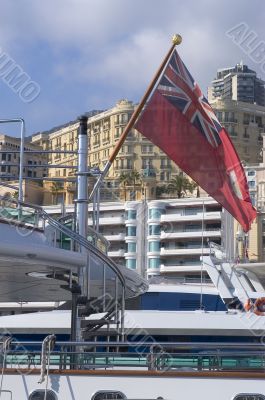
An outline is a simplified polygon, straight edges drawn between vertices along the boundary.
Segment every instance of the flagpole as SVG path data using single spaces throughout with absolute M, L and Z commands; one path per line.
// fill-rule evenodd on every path
M 137 107 L 131 117 L 121 136 L 116 144 L 110 157 L 94 186 L 94 187 L 90 194 L 89 201 L 94 195 L 99 186 L 107 174 L 113 162 L 117 155 L 127 136 L 129 132 L 133 127 L 138 117 L 150 95 L 154 88 L 157 81 L 164 69 L 176 45 L 181 44 L 182 38 L 179 34 L 175 34 L 172 38 L 172 44 L 165 58 L 156 73 L 154 77 Z

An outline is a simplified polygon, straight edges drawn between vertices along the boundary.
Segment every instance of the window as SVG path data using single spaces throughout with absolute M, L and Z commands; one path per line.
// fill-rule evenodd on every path
M 192 208 L 186 208 L 185 211 L 185 215 L 195 215 L 199 213 L 202 213 L 203 209 L 202 207 L 194 207 Z
M 152 168 L 152 159 L 148 158 L 142 158 L 142 169 L 151 168 Z
M 45 400 L 43 399 L 50 400 L 56 400 L 58 399 L 56 394 L 51 390 L 47 390 L 46 398 L 45 395 L 45 390 L 43 389 L 38 389 L 40 390 L 35 390 L 35 391 L 31 393 L 28 400 Z
M 133 160 L 131 159 L 127 159 L 127 169 L 132 169 L 133 167 Z
M 160 258 L 151 258 L 149 259 L 148 260 L 148 268 L 151 269 L 159 269 L 160 267 Z
M 261 394 L 246 393 L 242 393 L 235 396 L 232 400 L 265 400 L 265 396 Z
M 149 225 L 149 235 L 160 235 L 161 229 L 160 225 Z
M 129 210 L 127 211 L 126 212 L 126 219 L 136 219 L 136 214 L 137 214 L 136 210 Z
M 121 114 L 121 122 L 122 124 L 126 124 L 128 121 L 128 114 Z
M 126 262 L 126 267 L 130 269 L 136 269 L 136 259 L 127 259 Z
M 257 183 L 253 180 L 249 181 L 248 180 L 248 184 L 249 188 L 255 188 L 256 184 Z
M 134 226 L 129 226 L 128 225 L 127 230 L 126 236 L 136 236 L 136 227 Z
M 155 209 L 156 208 L 152 209 L 149 209 L 149 218 L 152 219 L 160 219 L 161 215 L 163 212 L 163 211 L 159 209 Z
M 170 159 L 166 158 L 161 158 L 160 161 L 160 168 L 170 168 L 171 164 L 171 163 Z
M 147 153 L 152 153 L 153 151 L 153 145 L 142 145 L 141 148 L 142 153 L 146 154 Z
M 160 250 L 160 242 L 158 241 L 151 241 L 153 242 L 149 242 L 148 249 L 149 252 L 159 252 Z
M 131 242 L 127 243 L 127 252 L 130 252 L 135 253 L 136 251 L 136 243 L 134 242 Z
M 255 173 L 257 173 L 253 170 L 249 171 L 247 173 L 248 176 L 255 176 Z
M 91 400 L 111 400 L 126 399 L 126 396 L 122 393 L 118 391 L 99 391 L 93 395 Z

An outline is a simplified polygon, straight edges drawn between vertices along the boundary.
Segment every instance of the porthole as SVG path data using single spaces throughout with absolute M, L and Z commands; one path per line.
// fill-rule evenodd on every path
M 122 392 L 116 391 L 98 391 L 92 396 L 91 400 L 122 400 L 126 399 L 126 397 Z
M 47 390 L 46 398 L 45 395 L 45 391 L 44 389 L 40 389 L 32 392 L 29 397 L 28 400 L 58 400 L 57 395 L 51 390 Z
M 265 400 L 265 396 L 261 394 L 253 393 L 242 393 L 237 395 L 231 400 Z

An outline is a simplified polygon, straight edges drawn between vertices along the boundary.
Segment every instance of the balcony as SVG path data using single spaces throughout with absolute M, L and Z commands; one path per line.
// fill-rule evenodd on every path
M 233 118 L 222 118 L 221 117 L 220 122 L 227 123 L 237 123 L 238 121 L 237 119 Z
M 162 256 L 166 256 L 185 255 L 199 255 L 203 254 L 205 255 L 209 255 L 210 251 L 210 249 L 209 248 L 205 248 L 201 249 L 200 247 L 196 248 L 192 247 L 188 248 L 166 248 L 162 247 L 160 251 L 160 255 Z
M 199 238 L 203 236 L 203 237 L 210 238 L 215 237 L 219 237 L 221 236 L 221 232 L 220 228 L 215 230 L 204 231 L 202 232 L 201 230 L 195 231 L 186 231 L 166 232 L 161 232 L 160 239 L 169 239 L 188 238 L 186 239 L 193 238 Z
M 104 236 L 107 240 L 111 242 L 116 241 L 124 241 L 125 239 L 125 234 L 123 233 L 116 234 L 112 234 L 108 233 L 109 234 L 105 234 Z
M 160 256 L 160 250 L 156 251 L 148 251 L 147 254 L 148 257 L 156 257 Z
M 118 250 L 114 250 L 108 251 L 108 256 L 112 258 L 123 257 L 124 257 L 125 251 L 122 249 L 116 249 Z
M 126 218 L 125 220 L 125 224 L 133 225 L 137 225 L 137 221 L 136 218 Z
M 128 252 L 130 251 L 124 253 L 125 258 L 126 257 L 135 257 L 136 259 L 137 253 L 135 252 Z
M 188 264 L 176 265 L 178 264 L 167 266 L 169 265 L 165 265 L 161 264 L 160 271 L 161 274 L 165 273 L 184 272 L 196 272 L 201 271 L 201 266 L 200 264 L 193 264 L 195 265 L 190 264 L 186 263 Z M 204 266 L 202 269 L 203 270 L 205 270 Z
M 105 225 L 124 225 L 124 217 L 118 216 L 119 217 L 108 216 L 110 217 L 100 218 L 99 221 L 100 226 Z M 88 222 L 89 225 L 92 225 L 92 219 L 89 219 Z
M 221 213 L 216 211 L 217 212 L 207 212 L 203 214 L 202 212 L 200 213 L 186 215 L 172 214 L 165 214 L 161 215 L 161 223 L 164 222 L 176 222 L 195 221 L 202 221 L 204 218 L 204 221 L 211 220 L 220 220 L 221 218 Z

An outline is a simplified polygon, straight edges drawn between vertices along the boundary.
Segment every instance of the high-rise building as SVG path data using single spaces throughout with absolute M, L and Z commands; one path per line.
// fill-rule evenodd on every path
M 256 104 L 261 106 L 265 106 L 265 90 L 264 86 L 265 82 L 259 78 L 257 76 L 256 72 L 250 69 L 241 62 L 234 67 L 218 69 L 216 78 L 212 81 L 212 85 L 208 91 L 208 97 L 210 102 L 214 101 L 215 99 L 232 100 L 243 102 Z
M 207 274 L 201 266 L 200 256 L 209 254 L 210 250 L 209 245 L 211 241 L 221 245 L 222 229 L 222 208 L 216 201 L 209 197 L 190 198 L 144 201 L 110 202 L 102 202 L 100 206 L 99 223 L 100 231 L 110 243 L 108 254 L 117 264 L 126 265 L 126 267 L 135 270 L 141 275 L 149 277 L 160 276 L 169 278 L 194 279 L 200 279 L 201 271 L 206 278 Z M 53 215 L 61 213 L 61 207 L 57 205 L 45 207 L 46 212 Z M 93 207 L 89 204 L 89 211 L 88 224 L 92 226 L 92 217 Z M 71 213 L 74 209 L 74 205 L 65 206 L 65 213 Z

